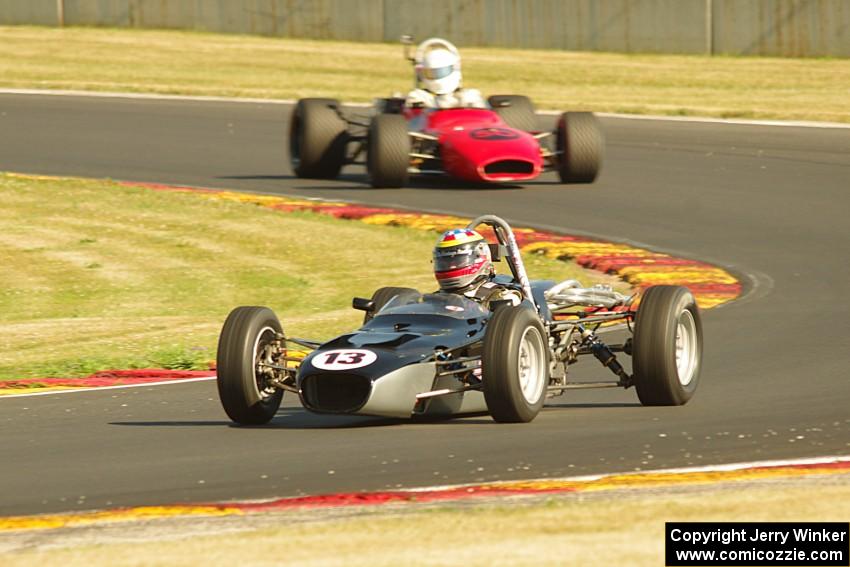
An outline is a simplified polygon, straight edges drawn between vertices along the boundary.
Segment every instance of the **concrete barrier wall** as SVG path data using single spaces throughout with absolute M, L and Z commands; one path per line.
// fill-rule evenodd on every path
M 850 0 L 763 0 L 753 1 L 731 0 L 714 0 L 715 44 L 719 52 L 748 55 L 813 56 L 850 56 Z
M 0 0 L 0 24 L 56 25 L 58 23 L 57 16 L 57 5 L 56 0 Z M 2 35 L 0 35 L 0 41 L 2 41 Z
M 395 41 L 404 32 L 421 39 L 435 34 L 446 37 L 461 45 L 475 45 L 625 52 L 698 53 L 798 56 L 850 56 L 850 0 L 0 0 L 0 24 L 58 25 L 60 16 L 66 25 L 80 25 L 188 29 L 291 37 L 367 41 Z
M 391 39 L 403 33 L 411 33 L 416 37 L 446 34 L 462 43 L 476 45 L 634 52 L 702 52 L 705 48 L 705 0 L 446 0 L 439 2 L 421 2 L 417 0 L 397 0 L 387 3 L 387 9 L 394 12 L 385 14 L 385 38 Z

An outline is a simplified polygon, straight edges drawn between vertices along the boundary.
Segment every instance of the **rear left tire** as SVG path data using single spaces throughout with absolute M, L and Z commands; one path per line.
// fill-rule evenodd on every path
M 680 286 L 661 285 L 649 287 L 641 298 L 636 317 L 633 341 L 633 366 L 634 382 L 641 404 L 651 406 L 663 406 L 682 405 L 689 401 L 697 388 L 701 367 L 703 344 L 701 317 L 693 295 L 688 289 Z
M 488 103 L 507 125 L 516 129 L 528 132 L 538 131 L 537 123 L 537 119 L 534 106 L 532 102 L 528 97 L 520 95 L 493 95 L 488 98 Z

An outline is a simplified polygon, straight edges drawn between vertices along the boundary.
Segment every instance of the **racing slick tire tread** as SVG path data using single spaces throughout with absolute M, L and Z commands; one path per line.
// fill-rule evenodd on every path
M 371 185 L 376 188 L 396 188 L 403 187 L 408 179 L 408 169 L 410 162 L 411 143 L 406 120 L 403 116 L 392 114 L 381 114 L 374 117 L 370 124 L 368 134 L 367 161 L 367 168 Z
M 493 95 L 488 98 L 488 102 L 507 125 L 513 128 L 527 132 L 535 132 L 539 130 L 534 106 L 532 102 L 528 97 L 520 95 Z M 510 103 L 506 106 L 502 106 L 505 102 Z
M 640 402 L 646 406 L 664 406 L 683 405 L 692 397 L 698 385 L 703 347 L 702 325 L 698 307 L 692 294 L 687 288 L 679 286 L 660 285 L 647 288 L 641 298 L 636 317 L 633 342 L 633 379 Z M 685 310 L 690 311 L 695 327 L 696 340 L 692 348 L 696 348 L 695 367 L 690 381 L 683 385 L 679 379 L 676 361 L 676 341 L 678 320 Z
M 398 295 L 405 295 L 418 296 L 419 292 L 415 289 L 403 287 L 382 287 L 375 291 L 371 298 L 375 306 L 374 311 L 368 312 L 364 315 L 364 324 L 370 321 L 378 311 L 392 299 Z
M 278 390 L 266 399 L 262 399 L 259 393 L 255 375 L 255 345 L 262 345 L 264 337 L 273 337 L 268 331 L 261 333 L 266 329 L 271 328 L 277 333 L 282 333 L 282 327 L 277 317 L 268 307 L 244 306 L 233 310 L 226 319 L 219 338 L 216 363 L 217 383 L 220 400 L 227 415 L 235 422 L 241 425 L 261 425 L 269 422 L 274 416 L 282 402 L 283 390 Z
M 547 335 L 539 318 L 534 309 L 529 304 L 525 303 L 518 306 L 504 306 L 497 308 L 488 323 L 483 343 L 482 358 L 482 372 L 483 392 L 488 410 L 495 422 L 512 423 L 531 422 L 542 409 L 546 397 L 549 380 L 549 352 Z M 538 399 L 533 403 L 528 403 L 521 390 L 518 363 L 521 337 L 528 327 L 536 327 L 543 341 L 541 369 L 546 373 L 544 386 Z
M 599 173 L 604 155 L 605 145 L 604 135 L 597 119 L 592 112 L 566 112 L 561 114 L 555 133 L 556 141 L 556 148 L 559 153 L 557 167 L 560 178 L 563 183 L 591 183 L 595 180 Z
M 335 109 L 339 107 L 339 103 L 336 99 L 318 98 L 307 98 L 298 100 L 290 120 L 289 153 L 293 170 L 298 177 L 303 178 L 332 179 L 337 177 L 345 161 L 348 138 L 347 123 L 340 117 Z

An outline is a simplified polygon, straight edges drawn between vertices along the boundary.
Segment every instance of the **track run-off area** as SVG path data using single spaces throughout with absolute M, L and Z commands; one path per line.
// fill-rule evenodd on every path
M 83 392 L 72 395 L 0 399 L 4 463 L 0 468 L 0 516 L 50 513 L 111 507 L 296 496 L 334 492 L 381 491 L 428 486 L 626 472 L 763 460 L 850 454 L 850 381 L 846 378 L 848 321 L 847 283 L 850 279 L 850 129 L 602 117 L 608 151 L 600 179 L 591 186 L 560 185 L 552 175 L 521 187 L 459 188 L 446 181 L 418 181 L 404 190 L 369 189 L 362 168 L 350 167 L 336 182 L 295 179 L 285 154 L 289 105 L 267 103 L 0 94 L 0 171 L 110 178 L 136 182 L 185 185 L 359 203 L 370 206 L 471 217 L 492 212 L 519 226 L 602 239 L 717 265 L 734 274 L 744 287 L 739 300 L 704 312 L 705 356 L 700 389 L 688 406 L 667 408 L 641 408 L 633 391 L 574 392 L 552 400 L 532 424 L 498 425 L 487 416 L 428 423 L 308 414 L 291 396 L 269 427 L 233 428 L 220 407 L 212 381 Z M 605 379 L 605 370 L 584 362 L 575 369 L 576 376 Z M 378 252 L 364 262 L 364 267 L 384 260 Z

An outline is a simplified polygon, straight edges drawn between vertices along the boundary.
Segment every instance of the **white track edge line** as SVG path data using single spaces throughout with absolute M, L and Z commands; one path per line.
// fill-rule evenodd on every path
M 635 476 L 661 474 L 681 474 L 705 472 L 722 472 L 767 467 L 825 464 L 841 462 L 850 462 L 850 455 L 835 455 L 818 457 L 778 460 L 754 461 L 692 467 L 657 469 L 638 471 L 616 472 L 567 477 L 554 477 L 498 481 L 442 485 L 391 490 L 392 492 L 416 494 L 485 486 L 490 487 L 495 487 L 520 483 L 551 482 L 584 482 L 598 480 L 618 476 Z M 272 498 L 217 501 L 215 503 L 224 505 L 241 503 L 254 504 L 260 504 L 289 499 L 289 498 L 272 497 Z M 386 492 L 384 491 L 370 491 L 363 494 L 371 492 Z M 635 488 L 626 486 L 622 489 Z
M 696 467 L 657 469 L 642 471 L 616 472 L 591 475 L 529 479 L 521 479 L 509 481 L 498 481 L 422 487 L 392 490 L 390 492 L 418 494 L 448 490 L 487 486 L 492 487 L 528 482 L 584 482 L 619 476 L 637 476 L 659 474 L 681 474 L 705 472 L 721 472 L 768 467 L 811 465 L 850 462 L 850 455 L 826 456 L 794 459 L 741 462 L 717 465 L 708 465 Z M 302 498 L 298 496 L 291 497 L 277 497 L 254 499 L 212 500 L 194 504 L 203 505 L 263 504 L 277 501 Z M 87 513 L 112 510 L 115 508 L 100 508 L 78 512 Z M 623 486 L 624 490 L 640 488 L 632 486 Z M 377 490 L 361 493 L 365 494 L 388 491 Z M 711 481 L 714 485 L 723 481 Z M 32 517 L 42 516 L 46 514 L 36 514 Z M 322 494 L 314 494 L 305 496 L 318 496 Z M 516 495 L 523 496 L 523 492 Z
M 160 381 L 135 384 L 129 384 L 109 386 L 77 387 L 71 387 L 66 389 L 43 392 L 38 392 L 19 394 L 0 394 L 0 401 L 5 399 L 63 394 L 110 390 L 142 387 L 151 386 L 172 385 L 204 381 L 215 380 L 217 376 L 209 376 L 207 377 L 201 377 Z
M 499 481 L 414 488 L 401 490 L 403 492 L 426 492 L 477 486 L 492 486 L 507 485 L 526 482 L 565 482 L 574 481 L 578 482 L 598 480 L 614 476 L 637 476 L 659 474 L 681 474 L 707 472 L 725 472 L 766 467 L 796 466 L 803 465 L 828 464 L 842 462 L 850 462 L 850 455 L 835 455 L 830 456 L 777 460 L 772 460 L 741 462 L 723 464 L 648 470 L 607 473 L 569 477 L 554 477 L 519 480 Z
M 296 99 L 272 99 L 190 95 L 97 91 L 87 91 L 51 89 L 0 88 L 0 94 L 23 95 L 68 96 L 102 98 L 119 98 L 128 99 L 239 103 L 287 105 L 296 104 Z M 625 114 L 597 112 L 598 116 L 619 119 L 706 123 L 736 125 L 794 127 L 837 129 L 850 129 L 850 124 L 835 122 L 734 119 L 701 117 Z M 372 103 L 359 103 L 353 102 L 344 104 L 349 107 L 370 108 Z M 561 111 L 539 110 L 538 114 L 549 116 L 558 116 Z

